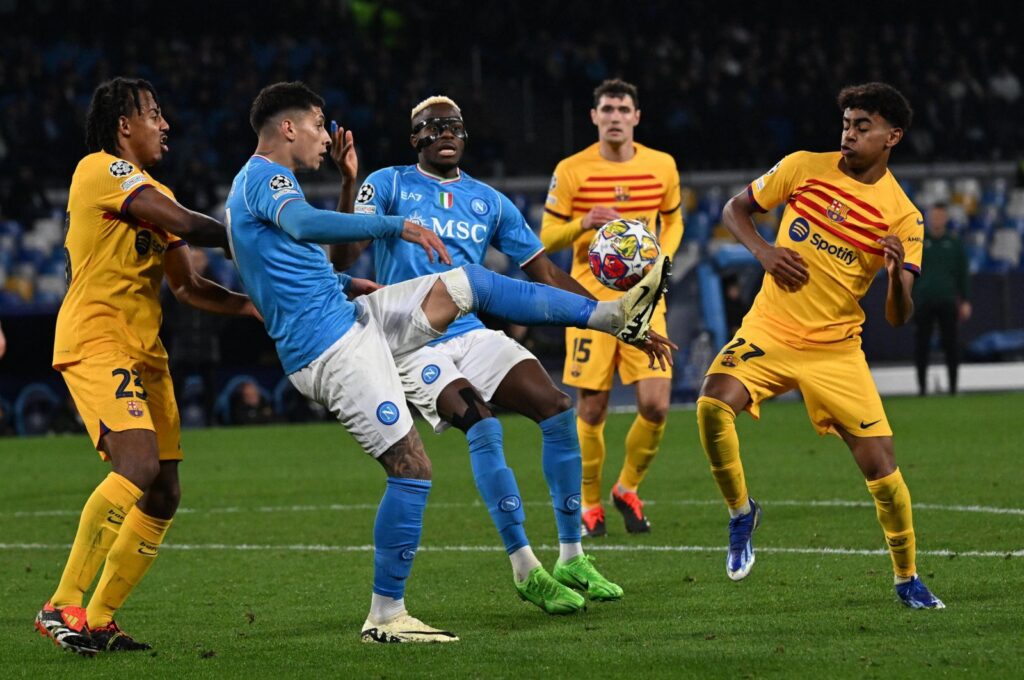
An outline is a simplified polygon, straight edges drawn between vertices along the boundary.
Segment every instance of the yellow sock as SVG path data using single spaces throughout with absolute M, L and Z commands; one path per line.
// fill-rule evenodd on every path
M 626 490 L 635 492 L 644 478 L 650 465 L 658 452 L 659 448 L 666 426 L 666 422 L 656 423 L 648 420 L 638 413 L 627 435 L 625 442 L 626 457 L 617 483 Z
M 733 511 L 742 508 L 748 504 L 748 496 L 735 426 L 736 415 L 730 406 L 716 399 L 702 396 L 697 401 L 697 418 L 701 443 L 710 464 L 712 474 L 728 507 Z
M 868 489 L 874 499 L 877 518 L 882 527 L 891 556 L 896 576 L 900 578 L 908 578 L 916 574 L 916 543 L 913 525 L 910 493 L 898 468 L 892 473 L 879 479 L 865 481 Z
M 126 478 L 112 471 L 95 489 L 84 506 L 71 550 L 58 587 L 50 602 L 57 608 L 82 605 L 84 592 L 89 588 L 115 540 L 127 515 L 144 493 Z
M 604 421 L 596 425 L 591 425 L 577 417 L 577 427 L 581 450 L 582 462 L 582 504 L 585 509 L 600 505 L 601 501 L 601 484 L 603 464 L 606 456 L 606 451 L 604 437 Z
M 128 596 L 142 579 L 156 558 L 159 548 L 173 520 L 148 516 L 136 507 L 128 514 L 118 538 L 110 550 L 103 573 L 87 609 L 87 619 L 90 627 L 95 628 L 104 626 L 112 620 L 115 611 L 121 607 Z

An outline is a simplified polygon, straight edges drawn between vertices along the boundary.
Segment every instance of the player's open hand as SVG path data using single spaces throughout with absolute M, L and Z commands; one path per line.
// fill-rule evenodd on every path
M 782 247 L 772 247 L 758 258 L 767 273 L 773 276 L 777 283 L 785 290 L 789 292 L 795 292 L 804 286 L 809 279 L 809 272 L 801 255 L 791 249 Z
M 358 161 L 354 146 L 354 138 L 351 130 L 346 130 L 332 121 L 331 126 L 331 140 L 330 155 L 345 180 L 354 180 L 358 172 Z
M 892 234 L 888 234 L 877 241 L 882 246 L 887 272 L 891 279 L 898 277 L 903 268 L 905 255 L 904 247 L 899 237 Z
M 673 350 L 678 350 L 678 346 L 666 337 L 653 330 L 649 330 L 647 339 L 635 346 L 649 356 L 649 368 L 654 369 L 656 361 L 661 371 L 666 371 L 668 367 L 673 365 Z
M 450 265 L 451 261 L 446 247 L 441 239 L 433 230 L 422 227 L 406 219 L 403 226 L 402 239 L 408 242 L 420 245 L 425 251 L 430 262 L 435 262 L 435 253 L 438 260 L 442 263 Z
M 597 229 L 603 226 L 610 221 L 621 218 L 621 215 L 615 209 L 604 206 L 594 206 L 582 219 L 581 223 L 584 230 Z
M 347 294 L 350 299 L 371 293 L 383 287 L 382 285 L 374 281 L 367 279 L 353 277 L 350 281 L 347 290 Z

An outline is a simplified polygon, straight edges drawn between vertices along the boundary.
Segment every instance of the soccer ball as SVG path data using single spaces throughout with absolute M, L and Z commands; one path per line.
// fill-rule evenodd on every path
M 660 248 L 656 239 L 647 229 L 644 224 L 638 221 L 620 218 L 607 223 L 596 231 L 589 248 L 589 262 L 592 273 L 605 286 L 612 289 L 623 291 L 630 289 L 648 272 L 660 254 Z

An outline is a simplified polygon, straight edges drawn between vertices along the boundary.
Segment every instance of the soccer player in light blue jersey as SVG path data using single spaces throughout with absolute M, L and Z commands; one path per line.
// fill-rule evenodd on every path
M 465 432 L 469 445 L 469 456 L 477 487 L 494 520 L 512 564 L 515 586 L 520 596 L 552 614 L 571 614 L 586 603 L 574 588 L 597 600 L 618 600 L 623 589 L 600 574 L 582 548 L 580 502 L 581 456 L 571 398 L 559 390 L 532 353 L 503 333 L 487 329 L 477 316 L 470 313 L 450 325 L 443 337 L 396 360 L 407 398 L 439 433 L 451 425 Z M 353 203 L 341 209 L 365 215 L 402 215 L 441 236 L 453 263 L 430 262 L 401 239 L 378 240 L 373 249 L 377 282 L 389 285 L 467 264 L 482 264 L 489 245 L 508 256 L 534 281 L 592 297 L 581 285 L 548 258 L 538 237 L 506 196 L 462 171 L 460 165 L 468 136 L 459 106 L 447 96 L 435 96 L 418 103 L 411 111 L 411 144 L 418 154 L 417 164 L 380 169 L 367 176 Z M 501 426 L 488 407 L 489 401 L 537 421 L 542 433 L 542 467 L 550 492 L 561 549 L 551 576 L 532 552 L 523 523 L 496 509 L 504 498 L 519 495 L 516 480 L 504 457 Z M 333 260 L 339 269 L 354 258 L 367 242 L 334 247 Z M 348 164 L 336 156 L 345 186 L 357 175 L 354 152 Z M 354 191 L 343 189 L 343 196 L 354 196 Z
M 644 348 L 653 363 L 670 361 L 671 342 L 649 332 L 650 319 L 667 282 L 667 260 L 659 260 L 650 274 L 618 302 L 598 302 L 550 287 L 516 281 L 495 274 L 475 264 L 385 287 L 351 301 L 345 296 L 370 290 L 370 283 L 335 273 L 321 245 L 396 237 L 425 251 L 419 256 L 451 263 L 445 246 L 435 233 L 399 216 L 353 215 L 315 209 L 306 200 L 294 173 L 317 169 L 333 141 L 324 126 L 323 100 L 302 83 L 268 85 L 255 99 L 249 119 L 258 136 L 257 150 L 235 177 L 226 205 L 229 236 L 240 277 L 267 326 L 287 375 L 300 393 L 325 405 L 368 453 L 381 463 L 389 477 L 374 525 L 374 577 L 370 611 L 360 635 L 364 642 L 449 642 L 459 639 L 452 633 L 429 626 L 408 614 L 404 600 L 405 587 L 420 540 L 424 510 L 431 485 L 431 463 L 411 422 L 395 360 L 437 338 L 460 316 L 479 310 L 519 324 L 587 327 L 608 332 Z M 496 511 L 516 517 L 522 514 L 519 495 L 503 498 Z

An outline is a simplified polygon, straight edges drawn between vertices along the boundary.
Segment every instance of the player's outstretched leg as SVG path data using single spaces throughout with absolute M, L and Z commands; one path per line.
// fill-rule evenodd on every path
M 612 334 L 625 342 L 640 343 L 646 339 L 655 308 L 667 288 L 670 262 L 667 256 L 661 256 L 643 279 L 618 300 L 599 302 L 549 286 L 521 281 L 495 274 L 481 265 L 471 264 L 460 268 L 468 280 L 468 290 L 461 290 L 455 271 L 442 275 L 451 296 L 459 308 L 465 311 L 482 311 L 511 322 L 526 325 L 569 326 L 594 329 Z

